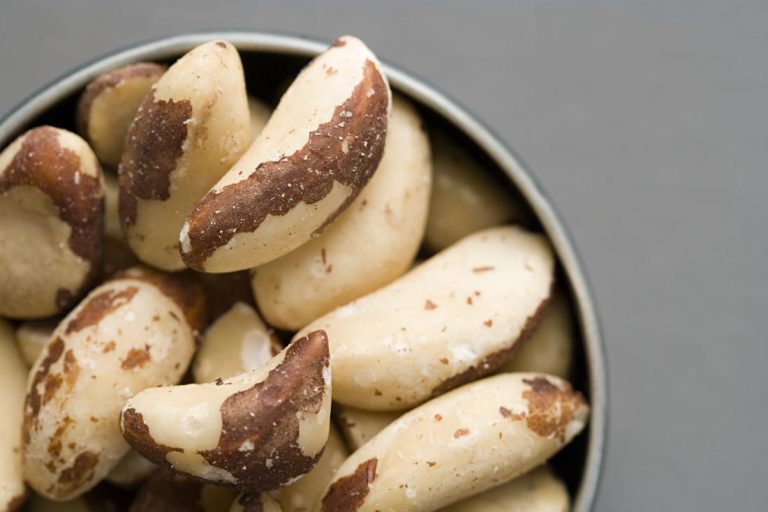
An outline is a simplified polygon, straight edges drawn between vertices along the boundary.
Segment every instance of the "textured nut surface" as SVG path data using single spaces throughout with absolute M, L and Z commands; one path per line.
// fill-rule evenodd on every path
M 424 133 L 419 115 L 407 101 L 395 96 L 388 128 L 384 154 L 376 172 L 352 205 L 318 236 L 283 257 L 261 266 L 255 271 L 252 283 L 259 308 L 271 324 L 284 329 L 295 330 L 335 308 L 377 289 L 403 274 L 412 263 L 424 234 L 432 174 L 428 139 Z
M 18 348 L 25 362 L 30 366 L 34 364 L 40 353 L 46 346 L 54 330 L 58 324 L 58 319 L 48 320 L 31 321 L 22 323 L 17 327 L 15 335 Z
M 132 448 L 117 464 L 109 473 L 105 479 L 108 482 L 122 488 L 134 488 L 149 478 L 157 469 L 157 465 L 148 460 L 136 452 Z
M 424 242 L 432 251 L 439 251 L 449 246 L 468 234 L 490 227 L 513 222 L 523 222 L 527 220 L 527 214 L 521 198 L 512 193 L 507 184 L 497 179 L 486 169 L 465 149 L 461 147 L 460 142 L 441 132 L 432 132 L 434 181 Z
M 469 384 L 430 401 L 402 416 L 349 457 L 338 471 L 322 500 L 321 512 L 429 512 L 511 480 L 546 461 L 583 429 L 588 416 L 588 406 L 581 395 L 559 378 L 538 374 L 502 374 Z
M 386 135 L 391 98 L 388 84 L 373 54 L 361 41 L 349 36 L 340 39 L 328 50 L 313 60 L 299 75 L 285 94 L 265 128 L 243 156 L 198 204 L 187 220 L 181 233 L 181 248 L 184 261 L 192 268 L 209 272 L 226 272 L 253 268 L 285 254 L 306 242 L 349 206 L 372 176 L 381 159 Z
M 538 326 L 529 339 L 522 343 L 511 359 L 501 367 L 500 372 L 532 372 L 545 373 L 567 379 L 573 364 L 573 357 L 575 334 L 575 321 L 571 302 L 565 290 L 560 289 L 555 291 L 552 299 L 547 305 L 542 313 L 541 320 Z
M 228 510 L 235 497 L 231 491 L 206 485 L 200 482 L 163 470 L 159 470 L 143 485 L 133 502 L 129 512 L 222 512 Z
M 441 509 L 442 512 L 568 512 L 570 508 L 570 499 L 565 485 L 548 466 L 542 466 L 507 483 Z
M 382 430 L 401 416 L 401 412 L 373 411 L 365 410 L 339 404 L 334 404 L 334 412 L 341 431 L 347 444 L 353 452 L 359 448 L 371 439 Z
M 152 461 L 181 473 L 215 484 L 256 492 L 275 489 L 310 471 L 317 462 L 327 441 L 330 418 L 331 390 L 328 343 L 325 333 L 319 330 L 297 340 L 259 369 L 214 383 L 148 389 L 130 399 L 123 408 L 121 426 L 125 439 L 140 453 Z
M 195 329 L 203 315 L 200 290 L 187 279 L 138 268 L 130 270 L 95 289 L 60 323 L 30 372 L 24 409 L 23 448 L 25 479 L 38 493 L 55 500 L 71 499 L 90 489 L 104 477 L 129 450 L 119 430 L 119 413 L 126 399 L 147 387 L 178 382 L 190 362 L 194 349 Z
M 498 227 L 475 233 L 418 266 L 388 286 L 339 308 L 310 324 L 298 334 L 319 329 L 327 331 L 331 344 L 335 402 L 371 410 L 400 410 L 409 408 L 433 396 L 492 372 L 507 360 L 518 341 L 525 338 L 535 325 L 539 310 L 548 298 L 553 280 L 553 255 L 545 237 L 513 227 Z
M 99 164 L 87 143 L 75 134 L 59 129 L 46 126 L 30 130 L 18 138 L 0 154 L 0 315 L 15 318 L 40 318 L 52 315 L 71 305 L 96 276 L 102 252 L 103 226 L 103 188 Z
M 152 86 L 166 70 L 163 66 L 152 63 L 137 63 L 125 66 L 100 75 L 89 83 L 79 100 L 76 120 L 79 132 L 91 145 L 97 157 L 104 165 L 114 168 L 119 164 L 127 131 L 142 101 Z
M 217 319 L 206 332 L 198 350 L 192 370 L 195 382 L 200 383 L 212 382 L 219 378 L 228 378 L 263 367 L 274 356 L 281 351 L 282 347 L 252 307 L 239 301 L 232 308 Z
M 14 340 L 14 332 L 10 325 L 4 320 L 0 318 L 0 387 L 2 391 L 2 400 L 0 400 L 0 450 L 0 510 L 14 510 L 21 505 L 25 495 L 25 488 L 23 480 L 21 449 L 21 429 L 23 414 L 23 407 L 27 374 L 27 366 L 23 360 Z
M 177 270 L 184 267 L 178 248 L 179 234 L 185 219 L 196 203 L 242 154 L 250 139 L 250 122 L 242 66 L 236 49 L 229 43 L 217 41 L 201 45 L 190 51 L 171 66 L 143 101 L 128 132 L 119 171 L 120 190 L 119 211 L 131 247 L 142 260 L 165 270 Z

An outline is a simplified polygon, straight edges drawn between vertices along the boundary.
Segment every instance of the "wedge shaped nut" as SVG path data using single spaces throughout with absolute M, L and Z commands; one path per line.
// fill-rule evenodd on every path
M 541 321 L 529 338 L 517 350 L 510 361 L 501 367 L 500 372 L 532 372 L 545 373 L 567 379 L 573 363 L 576 330 L 571 302 L 565 290 L 556 290 L 552 299 L 542 312 Z
M 143 485 L 131 505 L 129 512 L 223 512 L 228 510 L 236 495 L 228 490 L 206 485 L 202 483 L 165 470 L 159 470 Z
M 129 400 L 122 411 L 121 426 L 125 439 L 140 453 L 154 462 L 182 474 L 200 479 L 208 483 L 255 492 L 275 489 L 310 471 L 318 461 L 327 442 L 330 419 L 331 391 L 328 342 L 325 332 L 317 331 L 295 341 L 260 369 L 214 383 L 148 389 Z
M 443 395 L 403 415 L 349 457 L 338 471 L 322 500 L 320 511 L 325 512 L 430 512 L 518 477 L 546 461 L 582 430 L 587 420 L 589 408 L 581 395 L 559 378 L 537 374 L 503 374 L 472 383 Z
M 152 86 L 165 72 L 165 67 L 154 63 L 138 63 L 128 65 L 100 75 L 89 83 L 80 98 L 77 110 L 76 120 L 79 133 L 90 143 L 98 159 L 106 166 L 116 168 L 120 160 L 127 131 L 140 105 Z
M 14 340 L 14 332 L 10 325 L 0 318 L 0 384 L 3 390 L 0 420 L 0 486 L 0 510 L 14 511 L 23 503 L 26 492 L 23 478 L 21 449 L 21 429 L 23 414 L 23 407 L 27 374 L 27 366 L 23 360 Z
M 53 315 L 73 304 L 91 283 L 98 270 L 102 252 L 103 230 L 103 188 L 100 168 L 95 156 L 85 141 L 72 132 L 45 126 L 30 130 L 18 138 L 0 154 L 0 315 L 12 318 L 40 318 Z
M 333 309 L 379 288 L 405 273 L 412 263 L 424 234 L 432 173 L 428 138 L 422 128 L 422 122 L 416 110 L 405 100 L 395 96 L 383 157 L 376 172 L 352 205 L 318 236 L 290 253 L 256 269 L 252 282 L 254 292 L 261 311 L 270 324 L 285 329 L 296 330 Z
M 219 378 L 228 378 L 257 369 L 267 364 L 270 359 L 283 349 L 272 333 L 252 307 L 239 301 L 232 308 L 217 319 L 206 332 L 198 350 L 192 370 L 195 382 L 200 383 L 212 382 Z
M 330 49 L 313 60 L 299 75 L 285 94 L 262 132 L 243 156 L 195 207 L 181 233 L 181 249 L 184 260 L 191 268 L 208 272 L 226 272 L 253 268 L 285 254 L 306 242 L 325 227 L 352 202 L 372 176 L 382 157 L 391 100 L 388 84 L 373 53 L 358 39 L 347 36 L 336 41 Z
M 196 330 L 203 316 L 201 291 L 190 279 L 137 268 L 128 271 L 92 291 L 59 325 L 31 370 L 24 410 L 23 445 L 25 480 L 41 495 L 56 500 L 72 499 L 93 487 L 113 468 L 128 451 L 129 447 L 122 437 L 119 427 L 120 411 L 127 398 L 147 387 L 179 382 L 193 355 Z
M 498 227 L 479 232 L 469 236 L 418 266 L 389 285 L 346 305 L 311 323 L 299 333 L 322 329 L 327 332 L 331 343 L 335 402 L 370 410 L 403 410 L 465 383 L 492 372 L 505 362 L 518 342 L 526 338 L 537 322 L 539 313 L 549 296 L 554 276 L 554 258 L 546 237 L 513 227 Z
M 570 508 L 570 499 L 565 485 L 548 466 L 542 466 L 507 483 L 443 508 L 440 512 L 495 512 L 504 511 L 527 512 L 568 512 Z
M 179 233 L 186 217 L 197 202 L 237 160 L 247 147 L 250 139 L 249 113 L 242 66 L 236 48 L 223 41 L 214 41 L 196 47 L 171 66 L 143 101 L 128 132 L 119 171 L 120 192 L 119 211 L 130 245 L 140 259 L 164 270 L 177 270 L 184 267 L 178 249 Z

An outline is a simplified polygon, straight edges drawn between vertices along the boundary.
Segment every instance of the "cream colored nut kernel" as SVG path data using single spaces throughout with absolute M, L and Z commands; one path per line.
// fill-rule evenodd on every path
M 58 324 L 58 318 L 51 320 L 44 320 L 24 322 L 19 325 L 16 330 L 16 342 L 19 350 L 22 355 L 25 362 L 30 366 L 34 364 L 40 353 L 47 345 L 54 330 Z
M 235 496 L 231 491 L 207 485 L 202 483 L 161 469 L 155 473 L 142 487 L 131 505 L 129 512 L 223 512 L 229 509 L 234 500 Z
M 284 512 L 284 510 L 276 500 L 267 493 L 243 493 L 233 503 L 228 512 Z
M 570 499 L 565 485 L 548 466 L 542 466 L 509 482 L 439 510 L 443 512 L 568 512 L 570 508 Z
M 423 238 L 431 183 L 431 164 L 428 140 L 417 112 L 407 101 L 395 96 L 382 159 L 374 175 L 351 206 L 319 235 L 297 249 L 278 259 L 256 268 L 252 283 L 257 302 L 266 319 L 274 326 L 294 331 L 336 308 L 385 285 L 406 272 L 412 263 Z
M 30 130 L 18 138 L 0 154 L 0 315 L 13 318 L 40 318 L 53 315 L 69 307 L 90 284 L 98 271 L 102 250 L 103 228 L 103 187 L 100 168 L 95 156 L 84 140 L 73 133 L 45 126 Z
M 248 96 L 248 102 L 250 119 L 251 135 L 251 141 L 255 140 L 263 130 L 267 123 L 272 113 L 271 108 L 264 102 L 256 98 Z
M 539 312 L 549 296 L 553 280 L 553 253 L 544 236 L 527 232 L 515 227 L 497 227 L 470 235 L 387 286 L 335 310 L 305 327 L 300 333 L 321 329 L 327 331 L 331 344 L 335 402 L 370 410 L 404 410 L 460 385 L 492 372 L 505 362 L 519 340 L 525 339 L 537 320 Z
M 109 473 L 105 479 L 108 482 L 119 487 L 131 489 L 137 486 L 149 478 L 157 469 L 157 465 L 148 460 L 135 451 L 131 449 Z
M 257 369 L 265 365 L 273 357 L 283 349 L 253 307 L 239 301 L 211 325 L 205 334 L 198 350 L 192 370 L 195 382 L 200 383 L 212 382 L 219 378 L 228 378 Z
M 144 388 L 179 382 L 193 356 L 196 330 L 203 316 L 201 291 L 189 279 L 137 268 L 129 270 L 92 291 L 59 325 L 33 367 L 28 381 L 23 430 L 23 455 L 26 481 L 41 495 L 54 500 L 66 500 L 76 497 L 94 486 L 116 465 L 129 449 L 121 435 L 119 427 L 120 410 L 127 399 Z
M 520 346 L 511 359 L 501 367 L 500 372 L 532 372 L 545 373 L 567 379 L 573 364 L 573 359 L 575 328 L 571 302 L 564 290 L 556 290 L 551 300 L 542 313 L 539 325 L 527 340 Z
M 76 119 L 79 132 L 91 145 L 97 157 L 104 165 L 114 168 L 119 164 L 127 131 L 141 103 L 151 87 L 165 73 L 165 67 L 154 63 L 137 63 L 122 67 L 100 75 L 89 83 L 79 100 Z
M 311 512 L 318 503 L 323 493 L 337 471 L 349 454 L 340 435 L 331 423 L 327 444 L 320 459 L 315 467 L 308 473 L 295 482 L 274 492 L 274 497 L 280 505 L 283 512 Z
M 331 48 L 316 58 L 301 72 L 283 97 L 265 128 L 243 156 L 196 206 L 181 231 L 180 244 L 184 260 L 190 268 L 215 273 L 249 269 L 277 258 L 307 242 L 352 203 L 373 174 L 382 156 L 386 134 L 391 98 L 388 84 L 373 53 L 358 39 L 347 36 L 336 41 Z
M 119 207 L 120 217 L 130 245 L 140 259 L 165 270 L 178 270 L 184 267 L 178 248 L 179 233 L 186 217 L 194 206 L 236 161 L 247 147 L 250 139 L 250 123 L 243 71 L 238 53 L 230 43 L 215 41 L 198 46 L 179 59 L 152 88 L 140 107 L 128 132 L 119 171 L 120 190 Z
M 0 510 L 12 511 L 19 507 L 23 501 L 26 493 L 23 478 L 21 450 L 21 431 L 27 367 L 15 343 L 13 328 L 4 320 L 0 318 L 0 389 L 2 389 L 2 406 L 0 416 L 0 481 Z
M 81 496 L 68 501 L 52 501 L 33 493 L 29 500 L 25 510 L 28 512 L 115 512 L 124 511 L 128 505 L 128 501 L 124 493 L 108 486 L 98 486 Z
M 425 243 L 428 248 L 436 252 L 444 249 L 468 234 L 490 227 L 512 222 L 525 222 L 528 215 L 521 199 L 509 190 L 508 185 L 497 179 L 455 140 L 440 132 L 436 132 L 432 134 L 434 178 L 433 188 L 425 237 Z
M 353 451 L 358 449 L 391 423 L 401 416 L 401 412 L 370 411 L 347 406 L 335 403 L 334 407 L 335 415 L 347 445 Z
M 140 453 L 152 461 L 175 471 L 213 484 L 254 492 L 276 489 L 309 472 L 319 459 L 327 440 L 330 420 L 331 393 L 328 342 L 325 332 L 317 331 L 297 340 L 259 369 L 231 378 L 211 383 L 148 389 L 130 399 L 123 408 L 121 426 L 125 439 Z
M 559 378 L 538 374 L 502 374 L 472 383 L 434 399 L 402 416 L 348 458 L 338 471 L 322 500 L 321 512 L 430 512 L 518 477 L 546 461 L 582 430 L 587 420 L 589 408 L 581 395 Z

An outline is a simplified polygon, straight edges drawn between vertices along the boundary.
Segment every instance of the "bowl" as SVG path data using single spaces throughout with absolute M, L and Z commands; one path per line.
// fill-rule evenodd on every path
M 575 372 L 572 382 L 587 398 L 591 406 L 590 423 L 584 432 L 553 459 L 552 464 L 565 481 L 573 498 L 573 511 L 585 512 L 593 508 L 600 479 L 605 447 L 607 412 L 607 389 L 605 359 L 598 319 L 586 276 L 568 232 L 556 211 L 524 164 L 492 131 L 446 95 L 412 74 L 385 63 L 384 67 L 392 88 L 413 101 L 430 126 L 436 125 L 449 132 L 488 167 L 507 180 L 527 204 L 538 228 L 547 234 L 558 256 L 560 281 L 566 283 L 576 310 L 579 332 Z M 327 48 L 328 43 L 299 37 L 258 32 L 233 31 L 186 34 L 143 43 L 109 54 L 68 73 L 32 95 L 0 120 L 0 147 L 4 147 L 25 130 L 43 123 L 74 130 L 75 109 L 79 94 L 90 80 L 104 72 L 137 61 L 172 61 L 197 45 L 215 39 L 227 39 L 240 50 L 250 93 L 265 98 L 275 98 L 290 78 L 310 59 Z

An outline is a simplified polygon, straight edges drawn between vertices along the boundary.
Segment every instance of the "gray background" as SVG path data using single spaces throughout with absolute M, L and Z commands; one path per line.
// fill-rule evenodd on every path
M 609 359 L 611 394 L 608 460 L 597 511 L 692 510 L 764 510 L 768 501 L 768 446 L 763 435 L 768 417 L 768 380 L 762 373 L 767 360 L 768 273 L 764 266 L 768 258 L 768 58 L 768 3 L 755 1 L 582 1 L 412 2 L 268 2 L 251 0 L 216 6 L 210 1 L 4 1 L 0 1 L 0 114 L 7 111 L 33 91 L 83 61 L 139 40 L 199 29 L 248 28 L 304 34 L 329 39 L 347 32 L 361 36 L 380 56 L 434 82 L 492 126 L 527 161 L 569 224 L 593 282 L 604 326 Z

